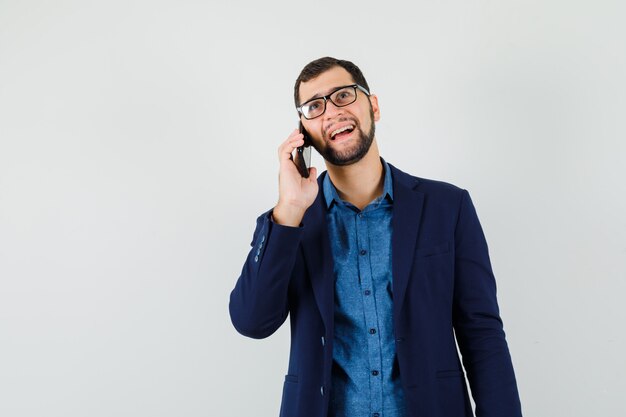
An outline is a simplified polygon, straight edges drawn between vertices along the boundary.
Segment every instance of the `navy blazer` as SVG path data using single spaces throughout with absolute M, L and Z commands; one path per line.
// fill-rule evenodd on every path
M 478 417 L 521 417 L 521 409 L 515 377 L 496 298 L 496 285 L 489 258 L 486 240 L 468 192 L 450 184 L 411 176 L 390 165 L 394 192 L 392 232 L 393 319 L 398 365 L 406 399 L 407 415 L 411 417 L 468 417 L 473 415 L 463 370 L 467 373 Z M 320 189 L 316 199 L 303 218 L 301 227 L 287 227 L 272 223 L 269 210 L 258 218 L 251 249 L 230 299 L 229 311 L 234 326 L 241 334 L 254 338 L 265 338 L 275 332 L 289 316 L 291 325 L 291 346 L 288 371 L 284 382 L 280 417 L 326 417 L 328 412 L 333 346 L 334 284 L 333 261 L 329 239 L 322 188 L 323 172 L 318 178 Z M 455 334 L 462 357 L 462 366 L 456 349 Z

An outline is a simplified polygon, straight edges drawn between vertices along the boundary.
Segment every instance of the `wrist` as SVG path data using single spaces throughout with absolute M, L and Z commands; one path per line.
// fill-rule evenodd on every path
M 284 204 L 279 202 L 274 208 L 272 212 L 272 218 L 274 222 L 281 225 L 295 227 L 299 227 L 304 216 L 305 210 L 299 207 L 287 204 Z

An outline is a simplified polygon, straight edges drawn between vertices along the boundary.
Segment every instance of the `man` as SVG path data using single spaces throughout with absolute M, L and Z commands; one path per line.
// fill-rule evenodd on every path
M 291 353 L 283 390 L 280 417 L 452 417 L 473 415 L 464 376 L 466 371 L 479 417 L 511 417 L 522 416 L 515 378 L 496 299 L 496 288 L 484 236 L 468 192 L 446 183 L 409 176 L 379 157 L 374 124 L 380 117 L 378 102 L 358 67 L 350 62 L 327 57 L 308 63 L 295 83 L 294 97 L 301 121 L 317 151 L 325 158 L 327 170 L 316 179 L 316 169 L 311 167 L 309 179 L 301 177 L 291 157 L 295 149 L 304 144 L 303 134 L 295 129 L 279 148 L 279 199 L 275 207 L 258 218 L 250 252 L 230 299 L 230 315 L 235 328 L 244 335 L 263 339 L 277 330 L 289 314 L 291 323 Z M 456 351 L 455 336 L 463 358 L 463 368 Z

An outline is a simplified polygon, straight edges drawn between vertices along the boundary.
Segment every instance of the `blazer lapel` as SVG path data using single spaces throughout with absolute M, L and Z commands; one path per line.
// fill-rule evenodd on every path
M 392 173 L 394 197 L 392 227 L 392 266 L 394 305 L 394 316 L 398 317 L 402 306 L 414 258 L 420 221 L 422 213 L 424 195 L 415 190 L 419 181 L 389 164 Z M 302 243 L 304 251 L 304 258 L 309 274 L 314 295 L 326 329 L 332 334 L 334 314 L 334 264 L 331 251 L 326 216 L 326 209 L 323 196 L 322 183 L 324 176 L 328 174 L 324 172 L 318 178 L 319 191 L 315 201 L 304 216 L 303 223 L 305 229 Z
M 318 179 L 319 191 L 316 199 L 303 218 L 304 234 L 302 243 L 304 251 L 304 258 L 311 282 L 315 298 L 328 334 L 332 334 L 334 309 L 334 277 L 333 273 L 334 265 L 330 245 L 326 216 L 326 210 L 321 182 L 326 174 L 325 171 Z
M 394 303 L 394 317 L 398 317 L 402 307 L 414 257 L 422 212 L 424 196 L 421 192 L 416 191 L 418 180 L 401 171 L 390 164 L 392 174 L 394 199 L 393 206 L 392 231 L 392 268 Z

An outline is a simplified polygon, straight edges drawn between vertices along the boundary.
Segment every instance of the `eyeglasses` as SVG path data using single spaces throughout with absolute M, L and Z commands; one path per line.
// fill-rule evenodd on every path
M 312 119 L 321 116 L 325 112 L 328 99 L 337 107 L 343 107 L 355 102 L 357 98 L 357 89 L 369 96 L 368 90 L 357 84 L 352 85 L 339 87 L 326 96 L 314 98 L 302 104 L 296 108 L 301 115 L 306 119 Z

